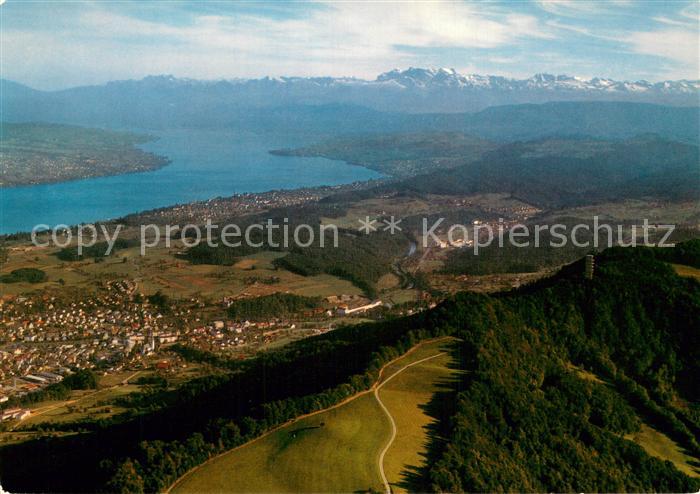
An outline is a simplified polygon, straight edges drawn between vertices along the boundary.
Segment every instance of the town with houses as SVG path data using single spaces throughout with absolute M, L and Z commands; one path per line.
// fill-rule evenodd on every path
M 226 297 L 213 304 L 194 298 L 164 307 L 156 306 L 139 293 L 135 281 L 120 280 L 107 283 L 93 296 L 71 301 L 56 295 L 3 296 L 0 300 L 2 335 L 0 342 L 0 408 L 5 408 L 0 416 L 2 421 L 21 420 L 32 414 L 28 409 L 3 406 L 10 400 L 20 398 L 58 382 L 76 370 L 92 369 L 104 375 L 132 370 L 137 371 L 151 366 L 158 369 L 168 369 L 170 363 L 179 359 L 167 349 L 176 343 L 241 359 L 282 338 L 298 338 L 328 331 L 342 323 L 338 318 L 362 315 L 386 305 L 380 300 L 371 301 L 356 295 L 331 296 L 324 299 L 324 306 L 306 310 L 287 319 L 276 318 L 260 321 L 236 321 L 225 318 L 226 309 L 236 298 Z
M 319 306 L 293 315 L 262 320 L 232 320 L 226 311 L 237 299 L 253 296 L 246 292 L 213 300 L 195 297 L 162 302 L 142 294 L 136 281 L 128 279 L 98 282 L 97 289 L 89 293 L 73 294 L 45 291 L 14 295 L 4 294 L 0 300 L 0 422 L 21 421 L 32 415 L 31 409 L 14 406 L 30 393 L 39 391 L 78 370 L 90 369 L 103 376 L 149 369 L 173 371 L 176 366 L 186 367 L 181 357 L 171 350 L 174 344 L 240 359 L 249 357 L 262 349 L 325 332 L 357 320 L 381 318 L 384 311 L 392 309 L 392 303 L 359 295 L 334 295 L 325 297 Z M 170 221 L 201 222 L 205 217 L 213 220 L 317 201 L 329 193 L 367 187 L 368 183 L 356 183 L 351 185 L 246 194 L 154 210 L 121 219 L 128 225 L 130 220 L 160 224 Z M 500 229 L 508 230 L 516 223 L 540 213 L 539 209 L 517 201 L 490 207 L 466 197 L 447 197 L 439 199 L 439 206 L 448 209 L 479 209 L 485 217 L 471 220 L 466 227 L 487 226 L 496 232 Z M 441 260 L 447 250 L 471 247 L 474 239 L 448 235 L 447 229 L 442 226 L 436 230 L 437 240 L 415 257 L 415 242 L 403 264 L 417 270 L 423 262 Z M 417 304 L 401 309 L 401 315 L 436 305 L 427 292 L 418 293 Z M 516 286 L 521 280 L 497 277 L 486 284 Z M 375 217 L 384 217 L 392 213 L 380 205 L 372 212 Z M 277 283 L 278 279 L 262 279 L 252 276 L 251 283 Z M 451 283 L 441 284 L 437 275 L 439 288 L 452 292 Z M 462 279 L 460 285 L 479 281 Z
M 202 224 L 207 218 L 214 223 L 240 216 L 257 213 L 276 208 L 282 208 L 315 202 L 334 193 L 365 189 L 373 185 L 375 181 L 363 181 L 345 185 L 331 186 L 324 186 L 286 190 L 279 190 L 257 193 L 244 193 L 226 197 L 219 197 L 204 201 L 199 201 L 160 208 L 127 216 L 123 219 L 126 223 L 143 224 L 163 224 L 186 223 Z

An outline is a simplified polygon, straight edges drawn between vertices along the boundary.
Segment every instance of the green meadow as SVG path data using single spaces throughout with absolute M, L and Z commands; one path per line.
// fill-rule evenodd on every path
M 258 439 L 213 459 L 184 477 L 171 490 L 176 493 L 247 492 L 329 492 L 384 491 L 378 463 L 380 453 L 390 439 L 391 429 L 389 419 L 380 407 L 373 392 L 364 393 L 341 405 L 296 421 Z M 449 341 L 436 340 L 420 346 L 386 367 L 381 380 L 387 384 L 379 390 L 380 397 L 390 411 L 397 426 L 397 436 L 385 456 L 384 467 L 392 489 L 400 491 L 405 483 L 405 473 L 422 464 L 428 437 L 427 425 L 432 421 L 423 408 L 452 373 L 448 366 L 451 358 L 446 354 L 431 358 L 449 350 Z M 430 359 L 407 368 L 410 364 L 426 358 Z

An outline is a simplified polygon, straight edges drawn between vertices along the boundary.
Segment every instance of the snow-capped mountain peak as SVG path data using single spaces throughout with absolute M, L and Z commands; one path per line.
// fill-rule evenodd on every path
M 630 92 L 637 93 L 650 91 L 668 93 L 692 93 L 700 90 L 700 81 L 665 81 L 653 84 L 644 80 L 636 81 L 616 81 L 611 79 L 595 77 L 590 79 L 575 76 L 538 73 L 527 79 L 519 79 L 488 75 L 469 74 L 461 75 L 454 69 L 427 69 L 411 67 L 405 70 L 396 69 L 379 75 L 375 82 L 386 82 L 391 81 L 405 88 L 413 88 L 436 89 L 447 87 L 458 87 L 466 89 L 519 90 L 553 90 L 599 92 Z
M 588 101 L 633 102 L 680 106 L 700 106 L 700 80 L 665 81 L 653 83 L 644 80 L 634 81 L 621 81 L 600 77 L 587 77 L 541 73 L 522 79 L 494 75 L 462 74 L 452 68 L 425 68 L 411 67 L 404 70 L 396 69 L 386 72 L 371 80 L 348 77 L 316 77 L 280 76 L 251 79 L 234 79 L 202 80 L 181 78 L 170 75 L 149 76 L 139 80 L 113 81 L 101 86 L 93 86 L 87 91 L 77 88 L 62 90 L 68 95 L 74 95 L 79 103 L 78 94 L 108 94 L 131 95 L 135 99 L 147 94 L 153 95 L 153 101 L 176 106 L 188 101 L 190 105 L 209 105 L 213 101 L 224 101 L 232 108 L 244 107 L 322 104 L 345 104 L 365 106 L 376 110 L 396 112 L 467 112 L 476 111 L 492 106 L 528 103 L 532 104 L 562 101 Z M 26 95 L 34 90 L 7 82 L 3 84 L 5 94 Z M 94 96 L 101 103 L 109 98 Z

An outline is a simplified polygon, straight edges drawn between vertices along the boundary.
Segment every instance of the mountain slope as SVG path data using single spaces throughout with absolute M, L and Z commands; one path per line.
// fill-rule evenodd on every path
M 697 143 L 700 130 L 700 113 L 697 108 L 677 108 L 639 103 L 599 102 L 555 102 L 539 105 L 524 105 L 491 107 L 470 117 L 462 130 L 488 138 L 532 139 L 542 136 L 570 136 L 575 135 L 608 138 L 617 138 L 630 137 L 641 134 L 651 133 L 685 141 Z
M 478 162 L 447 170 L 442 170 L 405 180 L 402 184 L 413 190 L 436 193 L 448 193 L 507 192 L 527 202 L 545 207 L 561 207 L 634 197 L 653 197 L 677 201 L 698 199 L 697 185 L 700 178 L 698 147 L 664 140 L 653 136 L 647 136 L 618 142 L 612 141 L 559 140 L 555 139 L 508 144 L 486 155 Z M 673 181 L 663 178 L 673 176 Z
M 413 176 L 377 189 L 360 192 L 365 195 L 381 194 L 388 189 L 402 191 L 410 190 L 422 193 L 449 194 L 471 194 L 489 192 L 504 192 L 531 204 L 551 208 L 621 200 L 627 198 L 653 198 L 674 201 L 697 200 L 700 175 L 698 146 L 669 140 L 653 135 L 645 135 L 623 140 L 611 140 L 584 138 L 549 138 L 505 144 L 489 150 L 490 143 L 459 134 L 436 134 L 428 133 L 340 139 L 283 153 L 325 157 L 359 163 L 399 177 Z M 340 200 L 345 196 L 336 196 L 327 200 Z
M 453 416 L 443 418 L 441 434 L 448 440 L 434 444 L 434 463 L 427 473 L 432 489 L 442 492 L 524 491 L 673 492 L 697 490 L 700 480 L 687 477 L 669 464 L 648 456 L 642 448 L 621 437 L 648 422 L 677 441 L 690 456 L 700 457 L 697 435 L 700 420 L 697 390 L 689 383 L 700 377 L 698 327 L 700 323 L 700 283 L 679 278 L 648 249 L 615 249 L 608 250 L 597 258 L 596 276 L 592 282 L 582 280 L 583 263 L 573 264 L 558 277 L 513 293 L 491 298 L 465 294 L 443 309 L 465 340 L 463 367 L 469 371 L 457 396 L 457 409 Z
M 56 438 L 46 438 L 0 449 L 0 480 L 11 491 L 93 492 L 104 489 L 123 492 L 158 491 L 191 468 L 217 453 L 239 445 L 300 414 L 325 408 L 364 389 L 377 379 L 377 369 L 422 339 L 451 333 L 464 339 L 461 367 L 468 372 L 449 403 L 442 403 L 441 430 L 431 448 L 431 469 L 423 473 L 429 489 L 440 491 L 639 491 L 696 492 L 700 484 L 623 437 L 646 423 L 663 432 L 697 458 L 700 454 L 697 438 L 700 427 L 697 381 L 700 376 L 700 283 L 679 277 L 659 258 L 688 259 L 699 249 L 689 243 L 671 250 L 612 249 L 599 256 L 593 281 L 584 281 L 582 262 L 571 265 L 554 277 L 520 290 L 494 296 L 463 294 L 419 316 L 369 325 L 343 327 L 322 336 L 306 339 L 248 362 L 229 364 L 236 374 L 197 381 L 178 391 L 143 398 L 148 403 L 169 403 L 168 408 L 127 418 L 124 423 L 102 422 L 86 433 Z M 575 367 L 595 376 L 595 380 L 581 379 Z
M 255 109 L 311 105 L 361 105 L 376 111 L 410 113 L 458 113 L 479 111 L 491 106 L 562 101 L 634 102 L 697 107 L 700 103 L 700 81 L 666 81 L 654 84 L 644 81 L 630 82 L 596 78 L 588 80 L 574 77 L 539 74 L 528 79 L 518 80 L 495 76 L 461 75 L 453 70 L 411 69 L 403 71 L 394 70 L 381 75 L 372 81 L 349 78 L 318 77 L 314 78 L 293 77 L 206 81 L 176 78 L 172 76 L 150 76 L 140 80 L 113 81 L 102 85 L 78 87 L 52 92 L 36 91 L 9 81 L 0 81 L 3 119 L 13 121 L 37 120 L 88 125 L 133 126 L 201 125 L 226 123 L 226 115 L 255 116 Z

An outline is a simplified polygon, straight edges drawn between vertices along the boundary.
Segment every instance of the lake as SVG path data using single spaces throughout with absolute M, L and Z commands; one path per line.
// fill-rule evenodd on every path
M 337 185 L 382 177 L 379 173 L 365 168 L 323 158 L 284 157 L 268 154 L 271 149 L 302 146 L 309 143 L 309 138 L 286 135 L 266 135 L 244 134 L 238 131 L 176 130 L 152 133 L 160 138 L 141 146 L 145 150 L 169 157 L 173 163 L 156 171 L 87 179 L 68 182 L 0 189 L 0 233 L 29 231 L 36 225 L 78 224 L 120 217 L 130 213 L 176 204 L 247 192 L 262 192 L 275 189 L 289 189 L 325 185 Z

